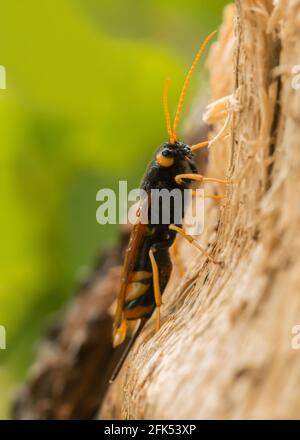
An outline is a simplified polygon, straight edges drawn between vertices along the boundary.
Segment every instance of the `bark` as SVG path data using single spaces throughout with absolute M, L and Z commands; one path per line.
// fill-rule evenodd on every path
M 149 321 L 137 341 L 119 378 L 108 392 L 100 417 L 135 419 L 226 418 L 298 418 L 300 413 L 299 387 L 300 383 L 299 354 L 291 345 L 293 327 L 300 323 L 300 233 L 299 185 L 300 181 L 300 154 L 298 146 L 300 119 L 300 92 L 292 87 L 292 67 L 300 61 L 300 0 L 293 0 L 237 0 L 235 13 L 231 7 L 226 10 L 223 27 L 218 41 L 211 51 L 209 62 L 210 67 L 212 100 L 233 94 L 226 104 L 217 103 L 210 108 L 206 116 L 207 120 L 215 123 L 212 137 L 217 134 L 229 113 L 222 135 L 211 145 L 207 175 L 230 178 L 234 184 L 227 185 L 221 206 L 206 201 L 205 230 L 199 241 L 224 262 L 223 267 L 214 265 L 181 241 L 181 255 L 186 268 L 185 275 L 181 280 L 176 269 L 164 295 L 161 330 L 155 334 L 153 318 Z

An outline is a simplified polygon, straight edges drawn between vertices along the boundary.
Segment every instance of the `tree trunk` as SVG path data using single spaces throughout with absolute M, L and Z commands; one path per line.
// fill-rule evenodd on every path
M 206 119 L 214 124 L 212 138 L 226 125 L 210 147 L 209 165 L 206 175 L 214 177 L 227 177 L 233 181 L 225 188 L 225 197 L 219 205 L 210 201 L 205 202 L 205 231 L 199 242 L 209 248 L 216 258 L 225 262 L 222 267 L 211 263 L 192 248 L 180 241 L 181 254 L 186 269 L 184 278 L 180 280 L 176 268 L 164 296 L 161 330 L 155 334 L 153 318 L 149 321 L 136 343 L 120 376 L 108 392 L 100 417 L 133 419 L 228 418 L 298 418 L 300 413 L 300 359 L 292 332 L 295 325 L 300 324 L 300 206 L 299 202 L 300 166 L 299 132 L 300 124 L 300 92 L 293 82 L 292 67 L 300 62 L 300 0 L 236 0 L 236 10 L 231 6 L 226 10 L 219 40 L 212 49 L 209 60 L 212 100 L 232 95 L 229 99 L 214 104 L 207 112 Z

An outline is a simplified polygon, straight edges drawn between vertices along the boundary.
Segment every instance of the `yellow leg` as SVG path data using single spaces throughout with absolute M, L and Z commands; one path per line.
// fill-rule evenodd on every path
M 182 183 L 184 179 L 192 180 L 202 182 L 214 182 L 218 183 L 227 184 L 232 183 L 232 181 L 228 180 L 213 178 L 205 177 L 201 175 L 195 174 L 180 174 L 176 176 L 175 175 L 175 179 L 176 183 L 180 184 Z
M 116 347 L 121 344 L 122 344 L 125 339 L 127 332 L 128 325 L 126 319 L 124 319 L 121 324 L 120 327 L 114 329 L 113 336 L 113 346 Z
M 154 252 L 152 248 L 149 251 L 149 255 L 152 267 L 153 275 L 153 282 L 154 294 L 156 306 L 156 330 L 157 332 L 160 328 L 160 307 L 162 303 L 161 298 L 161 294 L 159 280 L 159 272 L 157 264 L 154 256 Z
M 220 195 L 206 195 L 205 193 L 204 198 L 210 198 L 216 200 L 220 200 L 224 198 L 224 196 Z M 195 197 L 198 195 L 197 192 L 197 190 L 192 190 L 192 196 Z
M 170 225 L 169 228 L 170 229 L 174 231 L 175 231 L 181 235 L 188 241 L 192 244 L 204 254 L 209 260 L 215 264 L 220 264 L 220 262 L 216 261 L 197 241 L 190 235 L 186 233 L 183 229 L 175 225 Z
M 172 247 L 171 248 L 172 254 L 173 254 L 176 265 L 178 268 L 179 274 L 181 278 L 184 274 L 184 268 L 179 254 L 178 249 L 177 240 L 175 240 Z
M 198 144 L 196 144 L 192 146 L 191 145 L 191 150 L 194 151 L 208 146 L 209 145 L 209 141 L 204 141 L 206 142 L 202 142 Z

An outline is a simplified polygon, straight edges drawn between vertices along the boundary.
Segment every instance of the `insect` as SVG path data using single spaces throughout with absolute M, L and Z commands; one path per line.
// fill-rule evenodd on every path
M 156 331 L 160 329 L 160 309 L 162 302 L 162 295 L 170 277 L 172 266 L 169 249 L 173 243 L 178 233 L 199 249 L 211 262 L 218 263 L 214 258 L 203 249 L 193 237 L 189 235 L 182 229 L 182 225 L 172 223 L 172 213 L 170 213 L 170 223 L 146 224 L 137 221 L 132 230 L 124 261 L 120 292 L 118 296 L 113 329 L 113 343 L 115 347 L 123 343 L 127 335 L 129 322 L 139 322 L 138 328 L 132 336 L 111 378 L 111 383 L 118 373 L 129 351 L 146 322 L 156 309 Z M 184 189 L 189 187 L 190 181 L 194 180 L 202 182 L 209 181 L 227 184 L 227 180 L 208 178 L 198 174 L 197 168 L 193 153 L 194 151 L 208 146 L 208 141 L 191 146 L 177 139 L 177 128 L 187 88 L 194 70 L 208 42 L 212 39 L 216 32 L 216 30 L 206 37 L 199 50 L 185 80 L 172 127 L 168 106 L 168 98 L 169 80 L 166 80 L 164 91 L 164 109 L 169 139 L 158 148 L 144 175 L 141 186 L 150 196 L 151 189 L 180 189 L 183 198 Z M 151 210 L 151 199 L 148 205 L 146 209 Z M 214 198 L 219 196 L 207 196 Z

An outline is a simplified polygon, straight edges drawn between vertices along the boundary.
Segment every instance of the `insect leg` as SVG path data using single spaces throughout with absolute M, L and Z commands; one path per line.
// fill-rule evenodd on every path
M 209 260 L 215 264 L 220 264 L 220 262 L 216 261 L 212 256 L 212 255 L 207 252 L 192 236 L 188 234 L 181 228 L 175 225 L 170 225 L 169 228 L 170 229 L 174 231 L 175 231 L 181 235 L 188 241 L 192 244 L 204 254 Z
M 176 240 L 175 240 L 172 247 L 171 246 L 171 251 L 173 255 L 175 261 L 178 268 L 179 274 L 181 276 L 183 276 L 184 272 L 184 268 L 178 251 L 178 245 Z
M 210 198 L 216 200 L 220 200 L 224 198 L 224 196 L 220 195 L 209 195 L 205 194 L 204 197 L 205 198 Z M 192 190 L 192 196 L 195 197 L 198 195 L 196 190 Z
M 222 179 L 205 177 L 201 175 L 197 174 L 180 174 L 175 176 L 175 180 L 177 184 L 179 184 L 183 183 L 184 178 L 185 179 L 197 181 L 202 182 L 207 182 L 205 181 L 220 183 L 225 184 L 234 183 L 230 180 L 226 180 Z
M 208 146 L 209 145 L 209 141 L 204 141 L 206 142 L 203 142 L 196 144 L 192 146 L 191 145 L 191 150 L 194 151 Z
M 153 282 L 154 294 L 156 306 L 156 330 L 157 332 L 160 328 L 160 307 L 162 303 L 161 298 L 161 293 L 159 281 L 159 273 L 157 263 L 154 256 L 155 248 L 151 247 L 149 251 L 149 255 L 152 267 L 153 275 Z
M 153 276 L 153 284 L 154 294 L 156 306 L 156 331 L 160 330 L 160 307 L 162 303 L 161 296 L 161 292 L 159 278 L 159 272 L 157 263 L 154 254 L 157 249 L 169 248 L 172 244 L 177 234 L 173 231 L 169 235 L 169 239 L 153 244 L 149 251 L 149 256 L 152 268 Z

